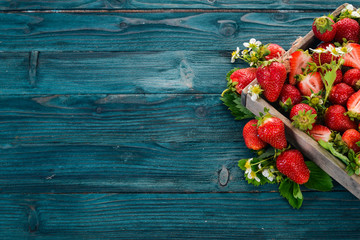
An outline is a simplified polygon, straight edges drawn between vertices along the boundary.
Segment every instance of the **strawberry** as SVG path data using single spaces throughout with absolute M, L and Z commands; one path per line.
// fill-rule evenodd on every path
M 343 55 L 344 63 L 343 65 L 345 66 L 352 67 L 360 69 L 360 45 L 356 43 L 349 43 L 345 46 L 348 50 L 352 49 L 349 52 Z
M 295 105 L 301 102 L 302 98 L 300 91 L 294 86 L 289 84 L 284 84 L 284 85 L 280 93 L 279 100 L 279 105 L 285 110 L 283 111 L 288 111 Z
M 331 135 L 332 133 L 330 129 L 325 126 L 317 124 L 315 125 L 314 125 L 312 129 L 307 132 L 311 135 L 309 136 L 313 137 L 316 141 L 318 141 L 322 140 L 326 142 L 330 141 L 332 139 Z
M 333 84 L 334 85 L 342 82 L 343 78 L 343 74 L 341 69 L 339 69 L 341 68 L 337 69 L 336 73 L 336 77 Z
M 316 121 L 317 115 L 317 114 L 316 110 L 312 107 L 305 103 L 299 103 L 292 108 L 290 114 L 290 119 L 292 120 L 292 124 L 297 128 L 303 131 L 310 130 L 311 130 Z
M 349 98 L 347 102 L 347 111 L 348 109 L 347 115 L 351 118 L 355 118 L 360 119 L 360 90 L 358 90 L 358 91 L 352 94 Z
M 344 18 L 340 20 L 335 24 L 336 32 L 336 34 L 334 39 L 336 42 L 343 43 L 343 42 L 344 37 L 348 42 L 352 41 L 356 43 L 360 42 L 359 41 L 360 28 L 359 24 L 356 20 L 348 18 Z
M 281 57 L 285 52 L 285 50 L 280 46 L 276 44 L 272 44 L 272 43 L 268 45 L 267 48 L 270 52 L 270 54 L 266 56 L 265 57 L 266 60 L 268 60 Z
M 262 149 L 267 146 L 267 143 L 261 140 L 258 136 L 257 123 L 259 122 L 255 119 L 251 119 L 247 124 L 246 123 L 243 129 L 243 136 L 246 146 L 250 149 L 254 150 L 258 150 Z
M 345 131 L 342 136 L 342 140 L 345 142 L 350 149 L 354 150 L 355 153 L 360 151 L 360 147 L 355 144 L 360 141 L 360 132 L 354 129 L 349 129 Z
M 325 125 L 333 131 L 344 132 L 348 129 L 356 129 L 357 126 L 355 122 L 351 120 L 349 116 L 345 115 L 346 111 L 345 107 L 344 107 L 340 105 L 332 105 L 326 110 L 324 118 L 325 118 Z
M 352 68 L 345 72 L 344 76 L 343 77 L 343 82 L 351 86 L 356 89 L 359 89 L 360 87 L 360 69 L 354 68 Z
M 303 184 L 307 182 L 308 181 L 310 176 L 310 172 L 306 164 L 305 163 L 304 158 L 300 151 L 299 151 L 295 149 L 291 149 L 283 152 L 277 157 L 276 162 L 276 166 L 278 170 L 289 178 L 293 181 L 299 184 Z
M 315 18 L 315 19 L 312 25 L 312 29 L 315 36 L 316 37 L 320 40 L 325 42 L 329 42 L 333 40 L 335 36 L 336 32 L 336 24 L 330 17 L 324 16 L 321 17 Z
M 337 104 L 345 106 L 350 96 L 355 92 L 353 88 L 345 83 L 341 83 L 334 85 L 331 90 L 329 96 L 329 101 L 334 104 Z
M 292 53 L 289 61 L 290 67 L 289 80 L 289 82 L 291 85 L 295 85 L 297 81 L 295 77 L 297 75 L 303 73 L 303 69 L 305 69 L 307 65 L 308 62 L 312 62 L 312 58 L 311 57 L 307 51 L 306 51 L 299 50 Z
M 311 73 L 304 75 L 298 75 L 299 77 L 299 81 L 297 85 L 300 91 L 303 96 L 309 96 L 313 93 L 317 93 L 324 89 L 324 85 L 322 81 L 321 76 L 319 72 L 313 72 L 315 73 Z
M 338 58 L 333 56 L 330 52 L 322 53 L 313 52 L 312 56 L 313 62 L 317 64 L 319 66 L 323 64 L 330 63 L 334 60 L 337 61 L 338 59 Z M 330 45 L 334 47 L 335 47 L 335 45 L 331 43 L 321 43 L 316 49 L 324 50 Z
M 286 79 L 287 75 L 286 69 L 284 65 L 282 63 L 274 61 L 268 64 L 263 65 L 259 67 L 258 68 L 256 72 L 256 77 L 260 85 L 264 91 L 263 94 L 268 101 L 271 102 L 275 102 L 278 98 L 279 96 Z
M 246 68 L 242 69 L 239 69 L 233 72 L 230 76 L 230 78 L 233 83 L 236 82 L 235 88 L 238 93 L 241 94 L 242 90 L 250 83 L 256 78 L 256 68 Z
M 283 122 L 279 118 L 272 116 L 268 113 L 266 115 L 261 117 L 258 122 L 258 134 L 260 138 L 261 139 L 265 142 L 269 144 L 273 147 L 277 149 L 282 149 L 287 147 L 287 141 L 285 135 L 285 127 Z

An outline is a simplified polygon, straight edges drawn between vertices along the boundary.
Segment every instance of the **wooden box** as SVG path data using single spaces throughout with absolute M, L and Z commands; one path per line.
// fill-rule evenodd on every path
M 346 166 L 329 152 L 321 147 L 318 143 L 305 133 L 298 129 L 292 126 L 291 121 L 282 114 L 265 100 L 261 98 L 256 101 L 257 102 L 252 101 L 248 92 L 249 86 L 256 84 L 257 80 L 255 80 L 243 90 L 241 96 L 243 105 L 256 115 L 264 111 L 264 107 L 268 108 L 271 114 L 279 118 L 284 122 L 286 129 L 286 135 L 288 142 L 303 153 L 306 157 L 314 162 L 333 178 L 358 198 L 360 199 L 360 177 L 356 175 L 350 176 L 346 173 L 345 168 Z M 302 38 L 296 41 L 286 54 L 289 55 L 298 49 L 307 49 L 310 47 L 314 47 L 320 42 L 315 37 L 312 31 L 311 31 Z M 336 9 L 332 14 L 337 17 L 343 8 L 347 5 L 343 4 Z M 310 30 L 311 26 L 309 26 Z

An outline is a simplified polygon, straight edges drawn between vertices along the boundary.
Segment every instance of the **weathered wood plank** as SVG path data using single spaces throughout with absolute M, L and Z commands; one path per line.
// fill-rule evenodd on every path
M 54 192 L 58 193 L 69 192 L 177 192 L 253 191 L 255 189 L 243 181 L 243 173 L 236 167 L 239 159 L 253 156 L 251 151 L 246 148 L 242 136 L 242 128 L 246 121 L 235 121 L 226 108 L 221 103 L 218 95 L 183 94 L 179 95 L 144 94 L 146 95 L 97 95 L 9 96 L 0 98 L 0 121 L 2 128 L 0 132 L 0 191 L 13 193 L 26 192 Z M 229 177 L 220 183 L 219 176 L 222 169 L 228 171 Z M 276 190 L 276 186 L 267 186 L 255 190 L 262 191 Z
M 200 141 L 217 143 L 227 141 L 242 141 L 241 130 L 242 122 L 231 121 L 233 118 L 219 99 L 219 94 L 184 94 L 180 95 L 168 94 L 132 94 L 130 95 L 72 95 L 24 96 L 20 95 L 12 96 L 1 96 L 0 101 L 0 120 L 2 128 L 0 132 L 0 144 L 25 144 L 65 143 L 96 144 L 115 145 L 123 143 L 142 142 L 169 142 Z
M 0 188 L 2 193 L 76 193 L 99 192 L 123 192 L 127 193 L 148 192 L 227 192 L 276 191 L 277 185 L 269 185 L 255 189 L 244 181 L 243 172 L 237 168 L 237 160 L 254 155 L 240 142 L 214 143 L 191 142 L 151 143 L 132 143 L 113 145 L 106 145 L 99 141 L 98 145 L 64 144 L 55 143 L 38 145 L 34 144 L 26 146 L 1 145 L 0 154 Z M 229 172 L 229 176 L 220 185 L 219 178 L 221 170 Z
M 284 12 L 266 13 L 262 12 L 240 13 L 160 13 L 156 14 L 146 13 L 33 13 L 0 13 L 0 51 L 8 51 L 12 52 L 19 51 L 136 51 L 161 50 L 211 50 L 230 51 L 253 37 L 266 43 L 276 41 L 285 48 L 289 48 L 291 44 L 298 36 L 302 36 L 309 31 L 314 17 L 325 14 L 317 10 L 316 12 L 295 12 L 288 13 Z
M 251 1 L 251 2 L 243 0 L 210 0 L 206 1 L 198 0 L 191 0 L 187 1 L 179 0 L 172 1 L 160 0 L 144 1 L 146 0 L 79 0 L 75 1 L 67 0 L 54 1 L 44 0 L 33 1 L 15 0 L 10 1 L 0 0 L 0 10 L 7 10 L 50 9 L 54 9 L 58 10 L 63 9 L 132 9 L 197 9 L 252 9 L 250 10 L 257 9 L 296 9 L 305 10 L 334 9 L 339 5 L 339 1 L 332 0 L 324 2 L 325 1 L 298 1 L 300 0 L 291 1 L 285 0 L 281 1 L 275 0 L 267 1 L 263 0 Z M 349 3 L 356 5 L 358 1 L 346 1 Z
M 0 53 L 1 64 L 0 71 L 4 73 L 0 77 L 1 86 L 0 91 L 1 95 L 12 94 L 88 94 L 101 93 L 111 94 L 176 93 L 221 93 L 226 86 L 225 73 L 234 67 L 245 67 L 245 63 L 230 64 L 230 52 L 206 51 L 162 51 L 160 52 L 60 52 L 6 53 Z
M 148 143 L 133 143 L 113 145 L 105 145 L 100 142 L 96 145 L 66 144 L 55 143 L 38 145 L 34 144 L 26 146 L 0 145 L 0 188 L 2 193 L 54 193 L 123 192 L 127 193 L 150 192 L 235 192 L 255 192 L 277 191 L 277 185 L 267 185 L 255 188 L 247 183 L 244 178 L 243 173 L 236 165 L 239 159 L 252 157 L 253 153 L 244 147 L 243 143 L 239 142 L 209 143 L 196 142 Z M 334 182 L 334 190 L 345 191 L 342 187 Z M 221 172 L 225 172 L 229 175 L 225 179 L 221 179 Z
M 294 210 L 276 193 L 267 193 L 191 194 L 78 194 L 64 195 L 60 194 L 0 195 L 0 220 L 1 224 L 0 232 L 3 239 L 89 239 L 210 239 L 240 239 L 244 237 L 254 239 L 360 239 L 359 220 L 360 207 L 359 202 L 349 193 L 344 192 L 322 193 L 309 192 L 304 194 L 305 199 L 303 208 L 299 210 Z

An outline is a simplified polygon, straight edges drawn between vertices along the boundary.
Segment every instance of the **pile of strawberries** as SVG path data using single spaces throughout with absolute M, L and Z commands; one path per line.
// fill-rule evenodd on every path
M 245 87 L 256 78 L 259 86 L 256 91 L 251 89 L 249 94 L 255 95 L 260 92 L 267 101 L 271 103 L 292 121 L 293 125 L 311 136 L 315 140 L 332 148 L 332 153 L 336 152 L 336 156 L 342 155 L 345 159 L 350 153 L 356 157 L 352 167 L 352 173 L 360 174 L 360 134 L 359 130 L 360 110 L 360 32 L 359 17 L 352 18 L 348 8 L 339 17 L 323 16 L 315 19 L 312 26 L 313 33 L 320 43 L 312 49 L 297 50 L 287 59 L 282 58 L 286 50 L 276 44 L 265 45 L 266 50 L 262 61 L 248 68 L 238 69 L 232 72 L 229 78 L 231 82 L 230 86 L 240 95 Z M 309 171 L 304 163 L 302 154 L 294 149 L 286 149 L 288 145 L 285 136 L 284 127 L 281 120 L 267 113 L 260 118 L 251 120 L 246 124 L 243 130 L 244 139 L 247 147 L 254 150 L 260 150 L 269 145 L 282 151 L 276 161 L 276 166 L 280 172 L 295 182 L 301 184 L 309 180 Z

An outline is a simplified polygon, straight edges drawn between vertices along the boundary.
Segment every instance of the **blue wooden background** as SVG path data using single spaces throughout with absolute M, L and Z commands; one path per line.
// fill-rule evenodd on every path
M 288 49 L 294 40 L 308 32 L 314 17 L 329 13 L 342 3 L 334 0 L 323 1 L 275 0 L 271 1 L 227 0 L 173 0 L 110 0 L 8 1 L 0 0 L 0 206 L 0 239 L 284 239 L 360 239 L 360 202 L 336 182 L 333 192 L 304 191 L 304 204 L 300 210 L 293 210 L 279 194 L 276 186 L 252 187 L 244 181 L 243 173 L 237 168 L 237 160 L 252 156 L 242 140 L 242 127 L 247 122 L 235 120 L 218 99 L 226 84 L 224 76 L 232 67 L 245 65 L 230 63 L 230 52 L 252 37 L 267 43 L 277 43 Z M 348 1 L 356 6 L 357 1 Z

